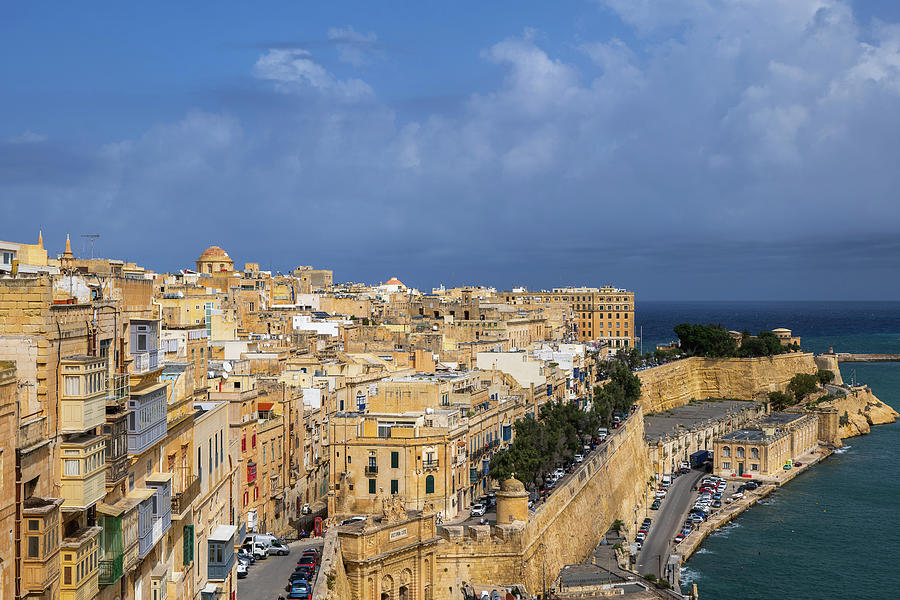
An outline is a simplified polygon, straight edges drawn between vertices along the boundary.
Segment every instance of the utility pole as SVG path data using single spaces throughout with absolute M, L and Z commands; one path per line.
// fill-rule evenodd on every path
M 86 238 L 90 240 L 91 248 L 91 258 L 93 261 L 94 255 L 94 241 L 100 238 L 100 234 L 81 234 L 81 237 Z

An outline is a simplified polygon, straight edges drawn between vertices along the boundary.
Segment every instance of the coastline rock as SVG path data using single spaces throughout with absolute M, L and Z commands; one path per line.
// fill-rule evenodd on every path
M 845 396 L 822 404 L 823 407 L 833 407 L 838 411 L 840 422 L 839 431 L 842 438 L 852 437 L 869 433 L 872 425 L 886 424 L 894 422 L 900 414 L 890 406 L 879 400 L 867 385 L 851 389 Z

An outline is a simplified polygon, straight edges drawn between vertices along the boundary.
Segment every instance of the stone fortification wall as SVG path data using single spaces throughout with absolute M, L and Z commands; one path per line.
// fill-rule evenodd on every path
M 639 409 L 610 439 L 609 444 L 602 450 L 591 455 L 567 482 L 555 490 L 548 500 L 529 516 L 527 523 L 518 521 L 509 526 L 443 527 L 444 537 L 438 550 L 437 567 L 437 590 L 458 589 L 462 582 L 479 582 L 497 584 L 524 583 L 532 594 L 541 590 L 544 574 L 547 582 L 552 581 L 565 564 L 585 561 L 615 520 L 632 521 L 635 507 L 641 500 L 651 475 L 648 452 L 643 437 L 643 414 Z
M 638 372 L 642 384 L 640 404 L 648 415 L 687 404 L 693 399 L 704 399 L 710 397 L 761 400 L 771 391 L 786 391 L 789 380 L 797 373 L 815 373 L 817 368 L 813 355 L 809 353 L 791 353 L 771 357 L 751 358 L 710 358 L 692 357 Z
M 850 437 L 869 433 L 871 425 L 885 424 L 894 422 L 899 415 L 892 407 L 880 401 L 872 392 L 868 386 L 859 386 L 852 389 L 845 396 L 818 405 L 823 408 L 829 407 L 834 408 L 838 415 L 839 423 L 838 429 L 841 438 Z
M 825 370 L 829 370 L 833 372 L 835 377 L 832 383 L 835 385 L 843 385 L 843 382 L 837 358 L 834 354 L 822 354 L 815 357 L 815 362 L 818 369 Z
M 554 579 L 565 564 L 584 562 L 599 544 L 604 534 L 617 518 L 630 523 L 634 519 L 635 509 L 646 493 L 652 475 L 647 445 L 644 440 L 643 413 L 639 408 L 611 438 L 608 445 L 589 459 L 581 470 L 549 498 L 530 518 L 525 528 L 525 582 L 530 591 L 539 590 L 542 579 L 542 565 L 546 570 L 547 581 Z
M 312 596 L 312 600 L 351 600 L 350 586 L 344 566 L 340 546 L 340 541 L 335 527 L 325 533 L 325 541 L 321 558 L 319 571 L 314 583 Z

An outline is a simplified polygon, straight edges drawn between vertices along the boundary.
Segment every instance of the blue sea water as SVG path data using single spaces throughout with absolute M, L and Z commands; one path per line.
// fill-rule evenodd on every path
M 682 574 L 686 592 L 691 583 L 697 583 L 702 600 L 825 599 L 875 599 L 896 597 L 900 558 L 900 428 L 900 422 L 873 428 L 872 434 L 848 439 L 845 448 L 780 489 L 705 541 L 702 548 L 686 564 Z M 653 349 L 656 343 L 673 340 L 672 326 L 681 322 L 720 323 L 728 329 L 756 331 L 785 326 L 801 337 L 804 348 L 820 352 L 833 345 L 838 352 L 900 353 L 900 303 L 871 302 L 711 303 L 681 303 L 645 302 L 637 304 L 637 323 L 644 325 L 644 350 Z M 841 366 L 845 380 L 853 370 L 858 381 L 869 384 L 878 398 L 897 408 L 900 404 L 900 363 L 848 363 Z

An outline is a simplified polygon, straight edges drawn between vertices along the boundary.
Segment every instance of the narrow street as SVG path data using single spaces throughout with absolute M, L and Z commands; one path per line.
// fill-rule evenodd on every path
M 653 521 L 648 535 L 638 556 L 637 565 L 637 571 L 642 574 L 654 573 L 658 578 L 661 574 L 661 567 L 667 563 L 674 537 L 679 530 L 696 495 L 692 488 L 706 473 L 702 470 L 694 469 L 688 474 L 677 477 L 670 486 L 668 494 L 657 511 L 649 511 L 649 516 Z
M 287 596 L 285 588 L 303 550 L 310 547 L 316 547 L 321 551 L 323 544 L 321 539 L 308 539 L 289 543 L 290 554 L 286 556 L 271 556 L 264 560 L 258 560 L 255 564 L 251 565 L 247 577 L 238 581 L 237 600 L 276 600 L 280 595 Z

